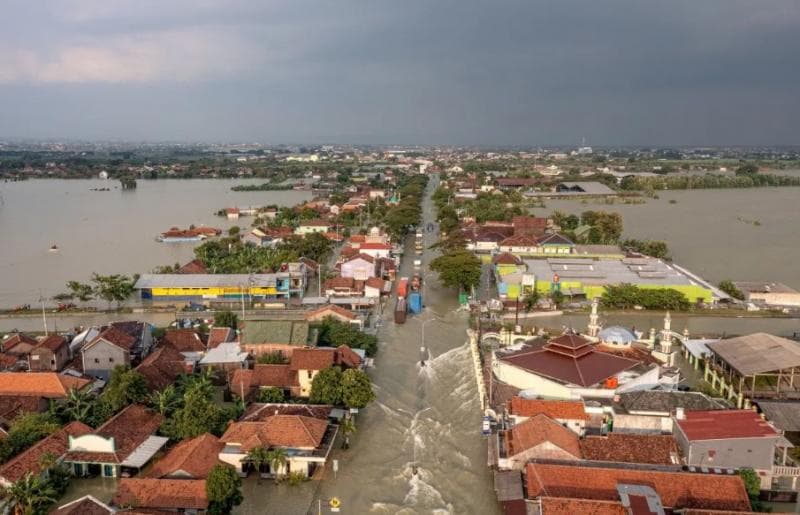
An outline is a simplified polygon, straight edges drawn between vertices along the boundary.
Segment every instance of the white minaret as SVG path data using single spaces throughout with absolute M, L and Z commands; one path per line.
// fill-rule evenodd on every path
M 599 303 L 597 297 L 594 297 L 591 304 L 591 313 L 589 319 L 589 323 L 587 328 L 588 332 L 588 336 L 593 337 L 597 337 L 599 333 L 600 329 L 599 321 L 598 308 Z
M 660 339 L 660 344 L 662 348 L 663 352 L 667 353 L 671 352 L 672 339 L 671 324 L 671 315 L 667 310 L 664 320 L 664 327 L 661 332 Z

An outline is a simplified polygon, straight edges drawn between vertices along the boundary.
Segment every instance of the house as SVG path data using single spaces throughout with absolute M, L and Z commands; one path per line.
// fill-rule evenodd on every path
M 800 307 L 800 292 L 782 283 L 768 282 L 742 282 L 736 281 L 733 285 L 743 293 L 747 302 L 751 302 L 768 306 L 783 306 Z
M 340 273 L 341 277 L 354 279 L 363 281 L 376 276 L 376 267 L 375 258 L 365 253 L 359 253 L 359 254 L 345 261 L 340 264 Z
M 309 220 L 301 222 L 295 230 L 295 234 L 304 235 L 314 233 L 325 233 L 330 232 L 334 224 L 324 220 L 317 219 L 315 220 Z
M 291 364 L 255 364 L 253 369 L 244 369 L 234 370 L 230 378 L 229 388 L 231 393 L 246 401 L 257 400 L 259 391 L 264 388 L 276 388 L 284 392 L 285 397 L 295 397 L 300 396 L 300 385 L 298 381 L 298 372 L 291 369 Z
M 611 432 L 605 436 L 593 435 L 587 436 L 580 441 L 580 448 L 581 456 L 585 460 L 621 463 L 663 465 L 677 465 L 681 463 L 675 439 L 670 435 L 652 435 L 626 434 Z
M 138 510 L 143 510 L 147 513 L 181 512 L 196 513 L 204 512 L 208 507 L 209 502 L 206 490 L 206 481 L 202 479 L 164 479 L 142 478 L 121 478 L 117 486 L 117 491 L 111 502 L 112 505 L 119 508 L 134 507 Z
M 231 423 L 226 431 L 220 439 L 226 445 L 219 455 L 220 460 L 234 466 L 240 474 L 246 474 L 247 454 L 253 449 L 260 447 L 269 449 L 280 448 L 287 450 L 287 462 L 274 471 L 273 464 L 265 464 L 267 473 L 285 475 L 294 472 L 299 472 L 311 478 L 317 470 L 325 465 L 339 427 L 325 420 L 299 415 L 278 415 L 267 416 L 260 421 L 242 421 Z
M 236 340 L 236 331 L 229 327 L 212 327 L 209 332 L 207 343 L 207 349 L 213 349 L 222 343 L 231 342 Z
M 510 469 L 519 470 L 523 469 L 528 461 L 535 458 L 540 459 L 579 460 L 581 456 L 581 450 L 578 435 L 569 429 L 543 414 L 537 414 L 499 434 L 499 447 L 498 468 L 503 469 Z
M 238 341 L 231 341 L 229 342 L 223 342 L 212 348 L 205 354 L 198 364 L 202 368 L 209 368 L 226 372 L 244 368 L 247 366 L 247 361 L 249 358 L 249 352 L 242 351 Z
M 513 423 L 517 424 L 542 413 L 580 436 L 584 434 L 589 415 L 586 413 L 583 401 L 577 400 L 554 400 L 530 399 L 514 396 L 507 403 L 506 408 L 509 416 Z
M 295 348 L 302 347 L 308 344 L 309 332 L 309 323 L 304 320 L 248 320 L 242 322 L 242 332 L 240 336 L 240 346 L 242 351 L 257 356 L 271 352 L 280 351 L 289 357 Z
M 529 463 L 525 469 L 527 497 L 543 507 L 550 498 L 563 500 L 596 501 L 644 506 L 653 506 L 649 513 L 672 513 L 690 509 L 717 510 L 731 512 L 750 510 L 750 501 L 741 478 L 736 475 L 704 474 L 623 468 L 590 467 L 568 464 Z M 630 511 L 594 511 L 579 508 L 574 513 L 633 513 Z M 634 502 L 633 497 L 640 497 L 639 502 Z
M 525 345 L 505 353 L 497 353 L 493 363 L 493 372 L 500 381 L 523 390 L 529 389 L 535 391 L 539 396 L 557 399 L 572 399 L 586 396 L 612 398 L 617 393 L 630 390 L 651 389 L 659 385 L 660 366 L 646 363 L 600 351 L 590 340 L 576 334 L 567 333 L 550 340 L 541 347 Z
M 762 482 L 762 489 L 771 489 L 776 452 L 780 447 L 785 466 L 786 448 L 792 446 L 770 423 L 762 419 L 759 414 L 751 410 L 716 410 L 714 411 L 700 411 L 678 412 L 675 417 L 675 437 L 689 466 L 730 469 L 751 468 L 759 474 Z
M 527 236 L 535 238 L 543 236 L 550 225 L 550 221 L 548 218 L 528 216 L 514 216 L 512 219 L 512 225 L 514 229 L 514 235 L 521 236 Z
M 2 341 L 2 351 L 6 354 L 12 355 L 18 357 L 27 357 L 31 350 L 39 344 L 38 340 L 22 333 L 15 333 Z
M 586 181 L 584 182 L 563 182 L 557 185 L 555 189 L 556 192 L 561 193 L 584 195 L 615 195 L 616 192 L 604 184 L 599 182 Z
M 657 390 L 637 391 L 622 393 L 615 398 L 611 407 L 613 414 L 613 431 L 619 433 L 661 434 L 673 432 L 673 417 L 680 409 L 685 412 L 710 410 L 727 409 L 727 407 L 699 392 L 688 392 Z
M 364 296 L 370 298 L 378 298 L 383 295 L 391 293 L 391 284 L 390 282 L 378 277 L 369 277 L 364 283 Z
M 117 511 L 91 495 L 85 495 L 85 496 L 67 503 L 50 512 L 51 515 L 113 515 Z
M 38 442 L 18 454 L 0 466 L 0 486 L 8 487 L 29 473 L 36 475 L 42 474 L 41 459 L 46 455 L 52 455 L 60 462 L 68 449 L 69 439 L 93 432 L 92 428 L 78 421 L 73 421 L 57 431 L 45 437 Z
M 90 433 L 70 438 L 67 452 L 64 461 L 75 476 L 100 475 L 104 477 L 119 477 L 125 473 L 131 472 L 136 473 L 167 443 L 168 438 L 154 435 L 165 418 L 161 415 L 141 405 L 134 404 L 128 406 Z
M 239 208 L 234 207 L 232 208 L 226 208 L 225 210 L 226 216 L 228 220 L 238 220 L 240 216 L 240 212 Z
M 92 381 L 88 379 L 54 372 L 6 372 L 0 374 L 0 421 L 7 423 L 11 421 L 23 412 L 43 412 L 47 410 L 51 400 L 59 401 L 65 399 L 72 389 L 82 390 L 88 386 Z
M 380 258 L 389 258 L 393 247 L 387 243 L 371 242 L 365 242 L 360 245 L 359 250 L 360 253 L 368 255 L 375 259 Z
M 342 365 L 348 368 L 358 368 L 363 360 L 347 346 L 341 346 L 335 349 L 331 348 L 306 348 L 296 349 L 291 356 L 290 367 L 291 371 L 296 373 L 297 381 L 299 385 L 299 395 L 307 398 L 310 394 L 313 378 L 322 370 L 334 365 Z
M 93 341 L 86 344 L 81 350 L 83 369 L 85 374 L 105 380 L 109 379 L 112 370 L 119 365 L 132 366 L 137 354 L 141 356 L 142 350 L 137 351 L 137 345 L 141 344 L 135 337 L 113 325 L 102 331 Z
M 159 391 L 176 382 L 181 375 L 191 373 L 193 368 L 193 362 L 187 362 L 186 357 L 173 347 L 169 345 L 161 345 L 138 365 L 136 369 L 145 379 L 150 390 L 153 391 Z
M 190 362 L 196 362 L 200 360 L 206 351 L 206 346 L 198 333 L 193 329 L 173 329 L 165 332 L 162 343 L 172 347 L 179 352 Z
M 326 297 L 361 297 L 364 293 L 364 281 L 339 276 L 328 279 L 323 283 L 323 290 Z
M 69 346 L 65 338 L 59 335 L 53 334 L 48 336 L 43 337 L 35 347 L 28 353 L 29 370 L 34 371 L 59 371 L 63 369 L 70 360 Z
M 179 268 L 174 272 L 177 274 L 207 274 L 208 271 L 205 265 L 200 259 L 195 259 L 188 262 Z
M 332 318 L 340 322 L 353 324 L 362 327 L 362 321 L 351 311 L 342 307 L 330 304 L 326 304 L 326 305 L 306 313 L 305 317 L 308 322 L 321 322 L 328 318 Z
M 160 479 L 206 479 L 214 466 L 220 463 L 219 456 L 225 445 L 216 436 L 205 433 L 197 437 L 181 441 L 171 449 L 148 470 L 145 477 Z

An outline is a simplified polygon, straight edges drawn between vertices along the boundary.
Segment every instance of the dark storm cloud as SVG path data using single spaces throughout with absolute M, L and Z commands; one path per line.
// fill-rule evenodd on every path
M 795 1 L 745 1 L 726 0 L 654 2 L 630 1 L 489 2 L 441 1 L 367 2 L 363 1 L 231 2 L 189 1 L 165 2 L 78 0 L 58 3 L 14 2 L 0 24 L 0 134 L 10 137 L 206 140 L 508 144 L 575 144 L 584 136 L 593 144 L 796 144 L 800 115 L 800 57 L 796 34 L 800 26 L 800 8 Z

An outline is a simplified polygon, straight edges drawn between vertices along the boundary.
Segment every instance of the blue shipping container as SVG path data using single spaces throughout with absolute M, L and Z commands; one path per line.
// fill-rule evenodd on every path
M 409 309 L 412 313 L 417 314 L 421 313 L 422 309 L 422 298 L 419 292 L 412 292 L 409 296 L 408 303 Z

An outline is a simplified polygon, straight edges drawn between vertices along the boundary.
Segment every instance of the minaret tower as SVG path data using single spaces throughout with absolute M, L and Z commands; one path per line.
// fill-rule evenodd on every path
M 667 310 L 664 320 L 664 326 L 661 332 L 660 339 L 660 344 L 664 353 L 671 353 L 672 338 L 671 325 L 671 314 Z
M 588 336 L 593 337 L 597 337 L 599 333 L 600 329 L 599 321 L 598 308 L 599 303 L 597 297 L 592 299 L 591 309 L 591 313 L 589 318 L 588 331 Z

